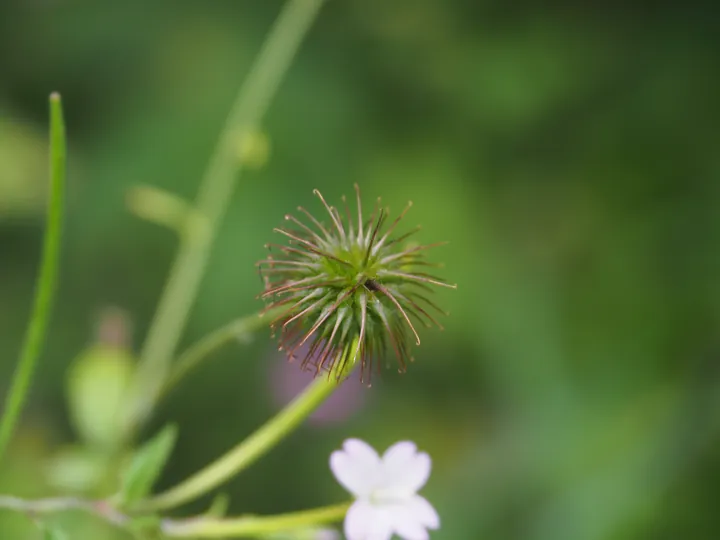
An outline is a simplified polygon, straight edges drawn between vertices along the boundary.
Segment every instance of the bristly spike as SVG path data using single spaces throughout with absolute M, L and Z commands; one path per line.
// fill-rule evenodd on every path
M 289 319 L 284 322 L 282 326 L 285 328 L 296 320 L 302 317 L 313 310 L 323 302 L 323 298 L 313 303 L 309 306 L 303 310 L 293 316 Z
M 338 329 L 340 326 L 345 315 L 345 311 L 339 312 L 336 318 L 336 322 L 334 326 L 331 334 L 327 342 L 326 352 L 321 356 L 318 362 L 316 372 L 316 376 L 326 363 L 327 357 L 332 351 L 334 348 L 334 339 Z M 336 359 L 332 358 L 330 362 L 334 362 Z
M 380 215 L 377 221 L 376 225 L 373 230 L 372 235 L 369 240 L 367 246 L 365 257 L 363 261 L 363 267 L 367 266 L 372 250 L 374 241 L 376 237 L 378 231 L 382 225 L 384 221 L 386 214 L 384 209 L 380 211 Z
M 404 257 L 411 254 L 421 251 L 427 250 L 435 247 L 439 247 L 447 244 L 447 242 L 437 242 L 437 243 L 419 246 L 409 249 L 399 253 L 395 253 L 381 259 L 380 262 L 382 264 L 386 264 Z
M 352 217 L 349 206 L 347 202 L 347 198 L 344 194 L 341 198 L 344 205 L 347 219 L 348 229 L 348 239 L 351 244 L 354 240 L 354 230 L 352 222 Z
M 360 332 L 353 358 L 353 364 L 357 363 L 357 358 L 364 344 L 367 318 L 367 296 L 361 291 L 359 302 L 361 307 L 360 320 Z M 361 363 L 361 372 L 364 372 L 365 366 L 364 356 Z
M 375 255 L 383 245 L 390 235 L 412 206 L 412 201 L 409 201 L 406 207 L 390 226 L 382 237 L 375 245 L 372 249 L 373 249 L 373 255 Z
M 329 317 L 336 311 L 340 304 L 358 288 L 359 284 L 348 291 L 344 292 L 337 302 L 331 305 L 324 315 L 321 315 L 313 326 L 307 333 L 303 339 L 299 343 L 296 347 L 302 346 L 317 330 L 325 321 Z
M 322 195 L 319 190 L 315 189 L 313 192 L 321 201 L 325 207 L 335 225 L 337 230 L 341 237 L 344 237 L 344 232 L 331 207 L 327 203 Z
M 320 244 L 324 243 L 324 240 L 314 231 L 309 227 L 296 218 L 290 214 L 285 214 L 285 220 L 291 221 L 299 226 L 309 234 Z
M 347 261 L 345 261 L 325 251 L 320 249 L 319 247 L 282 229 L 276 228 L 272 231 L 282 234 L 291 239 L 304 245 L 312 252 L 323 257 L 327 258 L 332 259 L 342 264 L 348 265 Z
M 279 347 L 290 360 L 301 358 L 300 369 L 308 369 L 312 364 L 316 377 L 326 370 L 329 379 L 341 381 L 357 366 L 361 380 L 369 384 L 374 362 L 379 371 L 389 348 L 394 350 L 400 372 L 404 372 L 413 358 L 411 351 L 413 341 L 419 346 L 420 338 L 415 326 L 443 326 L 428 311 L 427 305 L 445 315 L 444 311 L 424 295 L 438 287 L 456 288 L 441 278 L 419 270 L 437 265 L 425 259 L 427 251 L 441 243 L 401 248 L 403 241 L 419 230 L 419 226 L 397 236 L 395 231 L 413 203 L 409 204 L 387 227 L 388 213 L 378 198 L 371 216 L 366 222 L 363 215 L 360 189 L 356 183 L 357 227 L 345 195 L 341 198 L 345 215 L 336 207 L 328 204 L 318 190 L 314 191 L 330 217 L 333 226 L 326 227 L 301 206 L 297 208 L 307 219 L 300 220 L 289 214 L 284 219 L 298 226 L 274 229 L 286 238 L 286 244 L 266 244 L 271 253 L 257 264 L 264 290 L 260 296 L 268 301 L 263 313 L 275 309 L 270 328 L 279 332 Z
M 400 277 L 409 280 L 433 284 L 439 286 L 455 289 L 457 288 L 457 284 L 449 284 L 444 282 L 437 279 L 430 278 L 418 273 L 414 274 L 410 274 L 405 272 L 391 271 L 384 271 L 378 272 L 384 275 L 394 277 Z
M 366 245 L 370 244 L 371 229 L 372 231 L 371 224 L 375 222 L 376 216 L 380 208 L 381 201 L 381 197 L 378 197 L 375 204 L 372 214 L 366 225 L 368 227 L 367 234 L 364 240 Z
M 385 245 L 385 247 L 389 247 L 405 240 L 418 232 L 423 228 L 419 225 L 414 228 L 400 236 L 392 239 L 388 241 Z
M 347 242 L 347 238 L 344 227 L 343 228 L 342 218 L 337 208 L 333 206 L 330 208 L 335 218 L 335 221 L 340 233 L 341 238 L 344 244 L 348 243 Z
M 397 359 L 402 369 L 404 369 L 405 365 L 404 357 L 398 344 L 398 337 L 391 326 L 384 308 L 380 304 L 374 308 L 379 317 L 390 339 L 391 345 L 395 353 Z
M 332 240 L 332 236 L 329 233 L 319 221 L 313 216 L 302 206 L 298 206 L 296 209 L 306 215 L 321 232 L 325 235 L 328 240 Z
M 419 347 L 420 343 L 420 339 L 418 334 L 407 314 L 400 304 L 391 292 L 386 288 L 378 284 L 378 289 L 386 296 L 390 299 L 393 304 L 397 307 L 400 312 L 413 333 L 416 339 L 416 343 Z
M 358 221 L 358 239 L 362 239 L 364 237 L 363 232 L 363 226 L 362 207 L 361 202 L 360 189 L 357 183 L 355 183 L 354 187 L 356 194 L 357 203 Z

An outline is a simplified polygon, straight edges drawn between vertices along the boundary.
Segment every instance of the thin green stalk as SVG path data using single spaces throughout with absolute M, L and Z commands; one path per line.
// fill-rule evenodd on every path
M 66 168 L 66 151 L 65 128 L 60 94 L 52 93 L 49 100 L 50 110 L 50 188 L 46 227 L 44 237 L 41 263 L 35 289 L 35 302 L 19 359 L 5 403 L 4 413 L 0 422 L 0 457 L 2 456 L 11 438 L 20 413 L 26 400 L 39 355 L 40 355 L 52 307 L 57 280 L 64 208 L 64 199 Z
M 230 479 L 259 459 L 296 428 L 339 386 L 338 379 L 342 380 L 350 374 L 354 367 L 350 359 L 357 345 L 357 340 L 353 340 L 345 348 L 343 354 L 345 361 L 338 359 L 337 367 L 326 376 L 318 376 L 307 388 L 282 410 L 256 431 L 225 454 L 176 486 L 148 500 L 139 502 L 132 510 L 140 512 L 159 511 L 176 507 L 201 496 Z
M 329 380 L 325 377 L 317 377 L 305 391 L 267 423 L 223 456 L 171 489 L 138 505 L 134 510 L 143 511 L 156 511 L 176 507 L 203 495 L 218 486 L 249 466 L 270 449 L 296 427 L 331 394 L 338 384 L 333 378 Z
M 270 324 L 277 316 L 288 311 L 284 308 L 275 308 L 266 312 L 262 312 L 232 321 L 224 326 L 212 332 L 190 347 L 180 356 L 174 364 L 171 371 L 160 392 L 160 398 L 164 397 L 172 389 L 190 372 L 196 368 L 214 352 L 233 340 L 246 336 Z
M 160 393 L 169 369 L 174 352 L 197 293 L 217 231 L 231 201 L 236 179 L 243 165 L 238 158 L 238 144 L 246 134 L 257 128 L 275 94 L 281 80 L 322 5 L 323 0 L 289 0 L 271 30 L 234 104 L 201 184 L 195 206 L 196 213 L 203 219 L 194 220 L 193 227 L 184 235 L 143 348 L 127 426 L 130 431 L 148 417 Z
M 120 527 L 124 527 L 131 522 L 131 518 L 119 512 L 103 501 L 93 501 L 81 499 L 74 497 L 64 497 L 35 500 L 27 500 L 12 496 L 0 495 L 0 510 L 5 509 L 34 516 L 41 514 L 63 513 L 78 510 L 93 514 L 109 523 Z
M 212 520 L 201 520 L 194 523 L 170 522 L 163 523 L 162 532 L 169 537 L 218 538 L 234 538 L 255 537 L 323 525 L 336 522 L 343 519 L 351 503 L 345 503 L 316 509 L 270 516 L 253 516 Z
M 207 517 L 195 517 L 179 519 L 161 519 L 159 524 L 164 537 L 221 538 L 233 538 L 252 537 L 319 526 L 343 520 L 351 503 L 347 502 L 341 504 L 290 513 L 266 516 L 253 516 L 231 517 L 219 519 Z M 125 529 L 131 529 L 134 522 L 133 517 L 121 513 L 105 501 L 95 501 L 69 497 L 34 500 L 26 500 L 11 496 L 0 495 L 0 511 L 7 510 L 34 516 L 75 511 L 82 511 L 96 516 L 115 526 Z

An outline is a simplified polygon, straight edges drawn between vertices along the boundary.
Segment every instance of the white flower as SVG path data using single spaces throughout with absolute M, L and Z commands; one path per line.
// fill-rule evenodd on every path
M 309 528 L 285 532 L 274 535 L 270 535 L 262 538 L 269 540 L 340 540 L 340 534 L 335 529 L 320 527 L 313 527 Z
M 427 453 L 417 451 L 416 445 L 409 441 L 398 442 L 389 448 L 381 458 L 372 447 L 359 439 L 347 439 L 343 445 L 343 450 L 333 452 L 330 457 L 330 468 L 337 479 L 356 499 L 348 511 L 344 523 L 345 534 L 348 540 L 391 540 L 393 533 L 406 540 L 428 540 L 428 529 L 438 529 L 440 525 L 439 516 L 431 504 L 424 498 L 416 493 L 427 482 L 431 468 L 431 459 Z

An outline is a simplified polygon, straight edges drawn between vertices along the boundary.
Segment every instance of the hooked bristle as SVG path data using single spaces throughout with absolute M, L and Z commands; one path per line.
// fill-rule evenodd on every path
M 279 351 L 283 349 L 291 362 L 300 357 L 302 369 L 314 368 L 316 375 L 325 371 L 341 380 L 354 365 L 360 365 L 361 381 L 369 381 L 374 361 L 380 369 L 380 361 L 389 349 L 393 351 L 402 373 L 414 359 L 410 353 L 411 341 L 419 346 L 421 340 L 415 325 L 444 327 L 427 310 L 432 309 L 441 314 L 446 313 L 423 294 L 432 286 L 456 288 L 439 277 L 420 271 L 421 267 L 437 266 L 423 259 L 427 250 L 443 243 L 403 248 L 401 243 L 420 230 L 419 226 L 399 236 L 393 233 L 413 204 L 409 202 L 389 226 L 384 227 L 389 214 L 378 198 L 370 219 L 364 220 L 359 186 L 355 184 L 357 215 L 353 218 L 346 196 L 342 196 L 345 216 L 335 207 L 328 204 L 318 189 L 312 191 L 320 200 L 330 220 L 329 228 L 300 205 L 296 208 L 309 220 L 309 224 L 289 214 L 283 217 L 299 228 L 273 230 L 286 237 L 288 245 L 266 244 L 266 248 L 281 251 L 277 259 L 271 255 L 257 263 L 266 288 L 260 296 L 270 301 L 267 309 L 282 308 L 287 310 L 272 323 L 273 330 L 280 329 Z

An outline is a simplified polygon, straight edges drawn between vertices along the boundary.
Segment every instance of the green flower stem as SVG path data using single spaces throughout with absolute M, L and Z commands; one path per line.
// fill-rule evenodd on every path
M 161 519 L 159 523 L 164 537 L 219 538 L 232 538 L 253 537 L 329 524 L 343 519 L 351 503 L 347 502 L 341 504 L 308 510 L 269 516 L 253 516 L 233 517 L 220 519 L 205 517 L 195 517 L 180 519 Z M 16 497 L 0 495 L 0 509 L 23 513 L 32 516 L 78 511 L 86 512 L 122 529 L 132 529 L 135 519 L 118 511 L 106 501 L 93 501 L 70 497 L 29 500 L 21 499 Z
M 107 522 L 120 527 L 126 527 L 133 519 L 121 513 L 104 501 L 92 501 L 71 497 L 65 497 L 34 500 L 27 500 L 12 496 L 0 495 L 0 510 L 4 509 L 34 516 L 38 514 L 49 514 L 76 511 L 82 511 L 95 515 Z
M 337 368 L 326 375 L 318 376 L 303 392 L 274 417 L 243 441 L 212 463 L 171 489 L 148 500 L 137 503 L 131 510 L 139 512 L 159 511 L 176 507 L 199 497 L 227 481 L 260 458 L 291 432 L 317 408 L 339 385 L 337 378 L 344 379 L 355 367 L 350 359 L 357 347 L 357 340 L 354 340 L 345 347 L 342 354 L 346 360 L 336 362 Z
M 351 503 L 345 503 L 316 509 L 270 516 L 253 516 L 212 520 L 202 520 L 195 522 L 182 522 L 174 521 L 164 522 L 162 528 L 163 533 L 169 537 L 218 538 L 233 538 L 254 537 L 333 523 L 343 519 Z
M 148 418 L 164 384 L 177 344 L 196 296 L 209 257 L 212 244 L 231 200 L 236 178 L 243 165 L 237 154 L 240 141 L 260 123 L 303 38 L 308 31 L 324 0 L 289 0 L 286 4 L 269 34 L 234 104 L 206 172 L 201 182 L 195 206 L 196 214 L 201 218 L 192 220 L 186 234 L 182 235 L 179 250 L 171 270 L 141 354 L 141 358 L 125 428 L 130 432 Z
M 210 333 L 186 350 L 176 361 L 169 376 L 161 389 L 160 395 L 161 399 L 190 372 L 196 368 L 215 351 L 235 339 L 247 336 L 268 325 L 278 316 L 286 312 L 286 308 L 277 308 L 262 312 L 232 321 L 224 326 Z
M 57 281 L 62 231 L 66 169 L 66 151 L 65 128 L 60 94 L 54 93 L 49 98 L 50 114 L 50 187 L 49 200 L 41 263 L 36 285 L 34 306 L 20 356 L 5 403 L 4 411 L 0 424 L 0 457 L 2 456 L 11 438 L 19 416 L 26 399 L 32 378 L 42 347 L 52 307 Z

